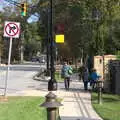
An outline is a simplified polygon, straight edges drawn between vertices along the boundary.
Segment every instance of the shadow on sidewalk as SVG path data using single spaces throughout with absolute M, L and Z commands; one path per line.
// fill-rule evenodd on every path
M 80 88 L 69 88 L 69 90 L 67 90 L 64 88 L 60 88 L 60 90 L 64 90 L 68 92 L 75 92 L 86 93 L 90 93 L 90 91 L 89 90 L 85 91 L 84 89 Z
M 75 117 L 77 116 L 73 117 L 75 116 L 67 117 L 63 116 L 62 118 L 61 116 L 61 120 L 101 120 L 99 119 L 90 118 L 82 117 Z

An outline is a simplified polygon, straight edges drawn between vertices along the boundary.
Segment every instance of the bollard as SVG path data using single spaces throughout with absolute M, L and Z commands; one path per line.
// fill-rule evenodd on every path
M 99 80 L 97 81 L 98 91 L 98 104 L 102 104 L 102 93 L 103 81 Z
M 49 92 L 46 96 L 46 101 L 39 106 L 44 107 L 47 109 L 47 120 L 56 120 L 57 118 L 56 114 L 56 110 L 61 106 L 62 106 L 62 104 L 56 100 L 56 95 L 51 92 Z

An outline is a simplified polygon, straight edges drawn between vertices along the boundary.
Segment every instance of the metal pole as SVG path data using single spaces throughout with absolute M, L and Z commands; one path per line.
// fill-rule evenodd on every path
M 103 81 L 105 78 L 105 66 L 104 57 L 104 53 L 102 57 L 103 57 Z
M 49 56 L 50 44 L 49 46 L 50 40 L 50 27 L 49 23 L 50 25 L 49 20 L 49 7 L 48 9 L 48 25 L 47 38 L 47 56 L 46 54 L 47 58 L 47 65 L 46 63 L 47 71 L 47 76 L 51 75 L 50 74 L 49 67 L 49 63 L 50 59 Z
M 51 60 L 50 58 L 51 63 L 50 66 L 51 74 L 51 78 L 49 82 L 48 83 L 48 90 L 50 91 L 57 90 L 57 83 L 55 79 L 55 74 L 54 61 L 54 50 L 53 46 L 54 48 L 53 34 L 53 23 L 52 16 L 53 18 L 52 7 L 52 3 L 53 5 L 52 0 L 50 0 L 50 52 Z
M 52 3 L 53 5 L 52 0 L 50 0 L 50 40 L 51 44 L 50 42 L 51 55 L 51 80 L 55 79 L 54 78 L 54 58 L 53 54 L 54 56 L 53 51 L 53 21 L 52 16 L 53 18 L 52 11 L 53 13 L 52 8 Z
M 102 81 L 98 81 L 98 104 L 102 104 Z
M 98 103 L 101 104 L 102 104 L 102 89 L 103 88 L 99 87 L 98 96 Z
M 47 108 L 47 120 L 56 120 L 56 112 L 57 108 Z
M 24 38 L 24 32 L 23 30 L 22 34 L 21 38 L 22 36 L 21 43 L 21 64 L 24 60 L 24 48 L 23 44 Z
M 9 70 L 11 57 L 12 44 L 12 37 L 10 37 L 10 42 L 9 49 L 8 62 L 6 74 L 5 87 L 4 96 L 6 96 L 7 87 L 7 83 L 9 76 Z

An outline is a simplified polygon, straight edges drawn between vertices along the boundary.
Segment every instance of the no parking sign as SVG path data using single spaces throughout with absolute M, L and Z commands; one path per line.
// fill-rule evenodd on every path
M 15 38 L 19 38 L 20 30 L 20 23 L 18 22 L 14 22 L 6 21 L 4 27 L 4 37 L 10 37 Z

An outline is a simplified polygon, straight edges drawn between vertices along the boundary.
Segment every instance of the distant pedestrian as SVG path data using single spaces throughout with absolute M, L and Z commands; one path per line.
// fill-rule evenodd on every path
M 93 69 L 91 74 L 90 77 L 90 87 L 91 85 L 93 90 L 94 89 L 98 80 L 101 76 L 97 74 L 97 73 L 96 69 Z
M 71 66 L 66 63 L 68 62 L 64 62 L 63 66 L 61 70 L 61 74 L 62 78 L 64 78 L 65 89 L 68 90 L 69 90 L 70 82 L 70 77 L 72 74 L 72 67 Z
M 83 77 L 84 89 L 87 90 L 88 90 L 88 86 L 89 78 L 88 80 L 89 74 L 88 69 L 85 67 L 83 70 Z
M 77 75 L 79 75 L 79 79 L 80 81 L 83 80 L 83 74 L 85 67 L 84 66 L 80 66 L 78 70 L 79 74 Z

